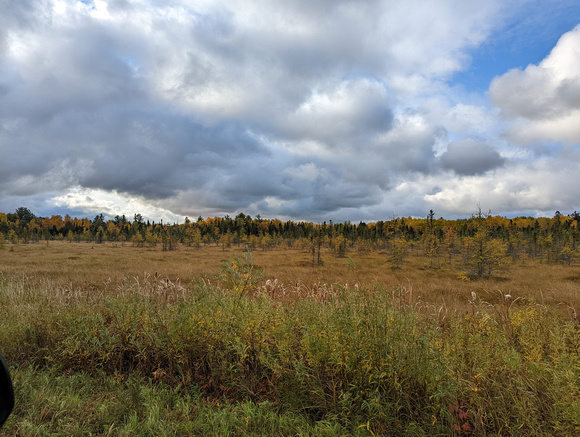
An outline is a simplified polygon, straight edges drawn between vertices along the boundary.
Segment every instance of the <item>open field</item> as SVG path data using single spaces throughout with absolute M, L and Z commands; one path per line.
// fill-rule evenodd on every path
M 412 303 L 423 302 L 439 305 L 445 304 L 450 310 L 464 310 L 470 307 L 471 292 L 476 292 L 480 298 L 495 304 L 502 295 L 509 294 L 516 299 L 580 309 L 580 265 L 550 264 L 524 258 L 514 262 L 508 261 L 504 268 L 488 280 L 467 280 L 464 276 L 464 267 L 460 256 L 453 256 L 450 263 L 446 256 L 438 260 L 438 268 L 429 268 L 427 258 L 411 249 L 400 268 L 391 268 L 388 254 L 384 251 L 358 253 L 354 251 L 347 252 L 347 257 L 337 257 L 323 250 L 322 254 L 323 266 L 312 266 L 312 255 L 307 251 L 292 249 L 261 250 L 252 251 L 255 267 L 263 272 L 264 281 L 277 279 L 288 290 L 300 284 L 306 289 L 323 285 L 339 284 L 369 288 L 377 285 L 387 290 L 405 287 Z M 202 276 L 212 279 L 218 275 L 223 262 L 244 252 L 244 247 L 226 247 L 211 245 L 198 250 L 184 247 L 174 251 L 162 251 L 161 247 L 146 248 L 114 243 L 74 243 L 52 241 L 45 243 L 16 245 L 3 251 L 0 267 L 6 277 L 22 276 L 40 281 L 49 280 L 56 288 L 98 292 L 121 283 L 124 279 L 156 274 L 185 284 Z
M 524 258 L 505 266 L 487 280 L 467 280 L 460 256 L 436 259 L 436 267 L 419 251 L 410 250 L 401 267 L 392 269 L 388 252 L 348 252 L 341 258 L 322 250 L 323 265 L 313 266 L 311 252 L 293 249 L 254 250 L 253 260 L 238 247 L 208 246 L 198 250 L 181 246 L 174 252 L 117 243 L 75 243 L 51 241 L 32 244 L 6 245 L 0 254 L 0 349 L 12 369 L 17 399 L 16 409 L 0 435 L 109 435 L 113 436 L 204 435 L 551 435 L 574 436 L 580 434 L 580 266 L 547 263 Z

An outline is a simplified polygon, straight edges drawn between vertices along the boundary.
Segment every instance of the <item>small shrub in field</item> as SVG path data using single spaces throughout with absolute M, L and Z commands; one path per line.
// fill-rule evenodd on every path
M 251 251 L 248 248 L 245 253 L 230 260 L 223 263 L 221 268 L 221 272 L 218 278 L 224 283 L 226 290 L 233 292 L 240 297 L 245 295 L 262 280 L 263 274 L 255 268 Z
M 406 240 L 402 237 L 397 237 L 390 240 L 390 262 L 392 267 L 396 268 L 400 268 L 403 263 L 406 253 L 408 246 L 409 246 Z
M 18 236 L 14 230 L 10 230 L 7 235 L 7 240 L 11 242 L 14 245 L 18 244 L 19 240 Z
M 486 227 L 481 227 L 473 236 L 464 238 L 464 256 L 465 264 L 468 268 L 468 274 L 480 278 L 484 277 L 489 278 L 495 270 L 505 267 L 507 258 L 507 245 L 501 240 L 490 238 L 490 232 Z

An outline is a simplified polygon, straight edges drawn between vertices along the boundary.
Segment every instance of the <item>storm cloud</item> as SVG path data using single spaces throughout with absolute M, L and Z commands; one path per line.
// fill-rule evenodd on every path
M 449 144 L 446 152 L 441 155 L 440 160 L 443 168 L 452 170 L 459 175 L 474 175 L 481 174 L 503 165 L 505 159 L 501 157 L 499 153 L 488 144 L 476 141 L 472 139 L 468 139 L 455 142 Z

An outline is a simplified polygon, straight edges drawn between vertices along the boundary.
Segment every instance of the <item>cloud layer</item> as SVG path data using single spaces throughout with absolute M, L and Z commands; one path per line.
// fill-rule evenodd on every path
M 497 0 L 478 4 L 456 0 L 427 3 L 419 1 L 255 1 L 151 2 L 144 0 L 46 0 L 15 2 L 0 13 L 0 211 L 27 205 L 47 214 L 54 208 L 118 214 L 148 211 L 164 219 L 240 212 L 310 220 L 371 220 L 393 215 L 424 215 L 430 208 L 456 216 L 472 212 L 478 202 L 501 213 L 575 208 L 578 197 L 560 196 L 561 202 L 547 201 L 554 195 L 536 182 L 532 169 L 552 175 L 550 168 L 563 160 L 562 151 L 539 160 L 525 148 L 530 144 L 562 142 L 573 151 L 580 141 L 579 114 L 580 28 L 565 34 L 543 62 L 495 78 L 488 92 L 497 111 L 480 96 L 470 95 L 450 83 L 454 74 L 469 68 L 471 50 L 485 43 L 513 12 Z M 518 192 L 528 200 L 513 202 L 513 175 L 519 175 Z M 506 183 L 493 198 L 481 187 Z

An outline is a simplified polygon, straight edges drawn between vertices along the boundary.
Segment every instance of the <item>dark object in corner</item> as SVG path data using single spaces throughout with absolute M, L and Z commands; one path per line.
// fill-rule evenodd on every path
M 11 413 L 14 406 L 14 394 L 13 387 L 9 371 L 3 358 L 0 354 L 0 428 L 3 425 Z

